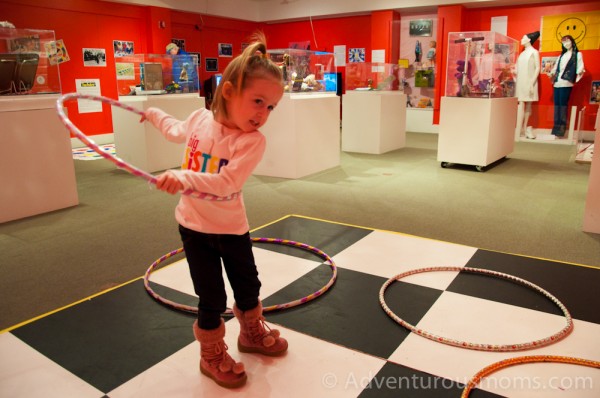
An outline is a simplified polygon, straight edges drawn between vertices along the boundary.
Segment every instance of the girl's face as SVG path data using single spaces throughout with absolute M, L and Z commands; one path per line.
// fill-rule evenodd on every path
M 562 45 L 568 50 L 570 50 L 572 48 L 572 44 L 570 40 L 571 39 L 563 39 L 562 41 Z
M 232 128 L 237 128 L 245 132 L 250 132 L 258 129 L 266 123 L 270 114 L 278 104 L 283 95 L 283 89 L 282 82 L 273 78 L 267 77 L 263 78 L 256 78 L 247 82 L 247 87 L 238 94 L 230 81 L 225 82 L 222 89 L 222 94 L 226 102 L 228 119 L 221 122 L 226 126 Z

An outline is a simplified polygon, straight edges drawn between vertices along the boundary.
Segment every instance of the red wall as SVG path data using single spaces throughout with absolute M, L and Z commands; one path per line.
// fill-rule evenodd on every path
M 310 41 L 312 50 L 333 52 L 333 45 L 345 45 L 347 50 L 351 48 L 365 48 L 366 62 L 370 62 L 373 46 L 386 49 L 392 59 L 394 46 L 400 48 L 394 41 L 394 35 L 389 33 L 389 27 L 381 27 L 381 35 L 377 34 L 381 20 L 397 19 L 398 15 L 391 11 L 382 11 L 368 15 L 318 19 L 311 21 L 301 21 L 270 24 L 263 24 L 177 11 L 155 7 L 129 5 L 98 0 L 67 0 L 42 2 L 38 0 L 0 0 L 0 20 L 9 20 L 19 28 L 55 30 L 56 39 L 64 39 L 71 60 L 60 65 L 62 93 L 75 92 L 75 78 L 97 78 L 101 80 L 102 95 L 117 99 L 117 89 L 112 48 L 113 40 L 134 41 L 136 53 L 163 53 L 165 46 L 172 37 L 186 40 L 187 51 L 201 53 L 200 77 L 201 83 L 211 75 L 204 70 L 205 57 L 218 58 L 221 73 L 232 58 L 218 57 L 217 43 L 232 43 L 234 56 L 241 52 L 241 43 L 249 41 L 249 35 L 259 27 L 267 34 L 269 48 L 286 48 L 293 42 Z M 597 10 L 597 1 L 580 0 L 548 5 L 539 5 L 474 9 L 461 6 L 440 6 L 438 13 L 438 42 L 437 65 L 445 65 L 445 34 L 450 31 L 490 30 L 490 19 L 494 16 L 508 16 L 508 35 L 518 40 L 526 33 L 540 29 L 541 16 L 547 15 Z M 75 102 L 67 104 L 70 118 L 83 132 L 90 135 L 112 132 L 111 109 L 105 104 L 103 113 L 78 114 Z M 583 80 L 576 85 L 572 95 L 575 104 L 588 107 L 591 112 L 596 112 L 598 106 L 587 104 L 591 80 L 600 80 L 600 50 L 582 51 L 587 72 Z M 531 120 L 537 127 L 548 127 L 547 115 L 540 115 L 540 109 L 552 107 L 552 87 L 546 76 L 540 76 L 540 99 Z M 107 67 L 83 67 L 82 48 L 105 48 L 107 56 Z M 444 73 L 442 69 L 441 79 L 436 79 L 437 93 L 442 91 Z M 437 121 L 439 109 L 437 104 L 433 119 Z M 165 29 L 159 28 L 159 20 L 166 23 Z M 545 52 L 540 56 L 557 55 Z M 344 75 L 345 67 L 338 69 Z

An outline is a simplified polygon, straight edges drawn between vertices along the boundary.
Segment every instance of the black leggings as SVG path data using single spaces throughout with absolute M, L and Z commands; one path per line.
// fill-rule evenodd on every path
M 207 234 L 191 230 L 180 225 L 179 229 L 195 292 L 199 296 L 198 311 L 198 324 L 201 329 L 214 329 L 220 325 L 221 314 L 226 310 L 227 299 L 221 263 L 221 259 L 234 294 L 234 298 L 238 308 L 243 311 L 253 309 L 258 305 L 259 293 L 261 285 L 252 250 L 252 243 L 248 232 L 242 235 L 222 234 Z

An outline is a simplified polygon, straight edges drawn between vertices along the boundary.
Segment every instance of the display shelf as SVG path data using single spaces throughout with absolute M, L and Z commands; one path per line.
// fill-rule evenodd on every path
M 8 96 L 0 97 L 0 122 L 2 126 L 0 152 L 1 159 L 0 176 L 3 186 L 0 192 L 0 223 L 74 206 L 79 203 L 69 133 L 57 116 L 55 106 L 59 95 L 47 94 L 42 95 Z
M 335 167 L 340 165 L 340 120 L 339 116 L 340 98 L 334 94 L 323 93 L 319 94 L 314 93 L 310 95 L 298 94 L 284 94 L 276 109 L 271 114 L 267 122 L 260 130 L 266 136 L 267 144 L 263 158 L 256 168 L 253 174 L 258 175 L 287 178 L 298 178 Z
M 159 131 L 150 123 L 142 123 L 129 111 L 115 107 L 112 112 L 115 148 L 116 153 L 118 157 L 140 169 L 150 173 L 167 169 L 181 167 L 184 151 L 185 143 L 178 144 L 167 141 Z M 194 111 L 205 106 L 204 98 L 195 93 L 191 94 L 158 95 L 154 96 L 119 96 L 119 101 L 136 109 L 143 111 L 151 107 L 157 107 L 180 120 L 184 120 Z
M 442 97 L 440 119 L 437 160 L 441 162 L 443 168 L 452 163 L 476 166 L 478 170 L 483 171 L 483 168 L 509 155 L 514 150 L 514 132 L 516 124 L 517 104 L 517 97 L 497 98 L 476 98 Z
M 349 152 L 380 154 L 404 147 L 406 140 L 406 95 L 399 91 L 346 91 L 342 100 L 343 107 L 342 128 L 342 150 Z

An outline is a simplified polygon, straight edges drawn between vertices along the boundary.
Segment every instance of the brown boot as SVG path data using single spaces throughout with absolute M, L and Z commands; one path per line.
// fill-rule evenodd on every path
M 221 318 L 221 323 L 218 328 L 209 330 L 199 328 L 196 320 L 193 326 L 194 337 L 200 342 L 201 350 L 200 371 L 207 376 L 211 378 L 219 385 L 228 388 L 233 388 L 243 386 L 247 379 L 243 363 L 239 362 L 236 363 L 227 352 L 227 346 L 223 339 L 225 335 L 225 327 L 224 322 Z
M 270 356 L 278 356 L 283 354 L 287 351 L 288 345 L 287 341 L 280 337 L 279 331 L 275 329 L 271 330 L 265 323 L 262 313 L 263 308 L 260 302 L 256 308 L 246 311 L 241 311 L 235 304 L 233 308 L 234 314 L 240 323 L 240 334 L 238 340 L 238 348 L 240 352 L 253 353 L 259 353 Z

